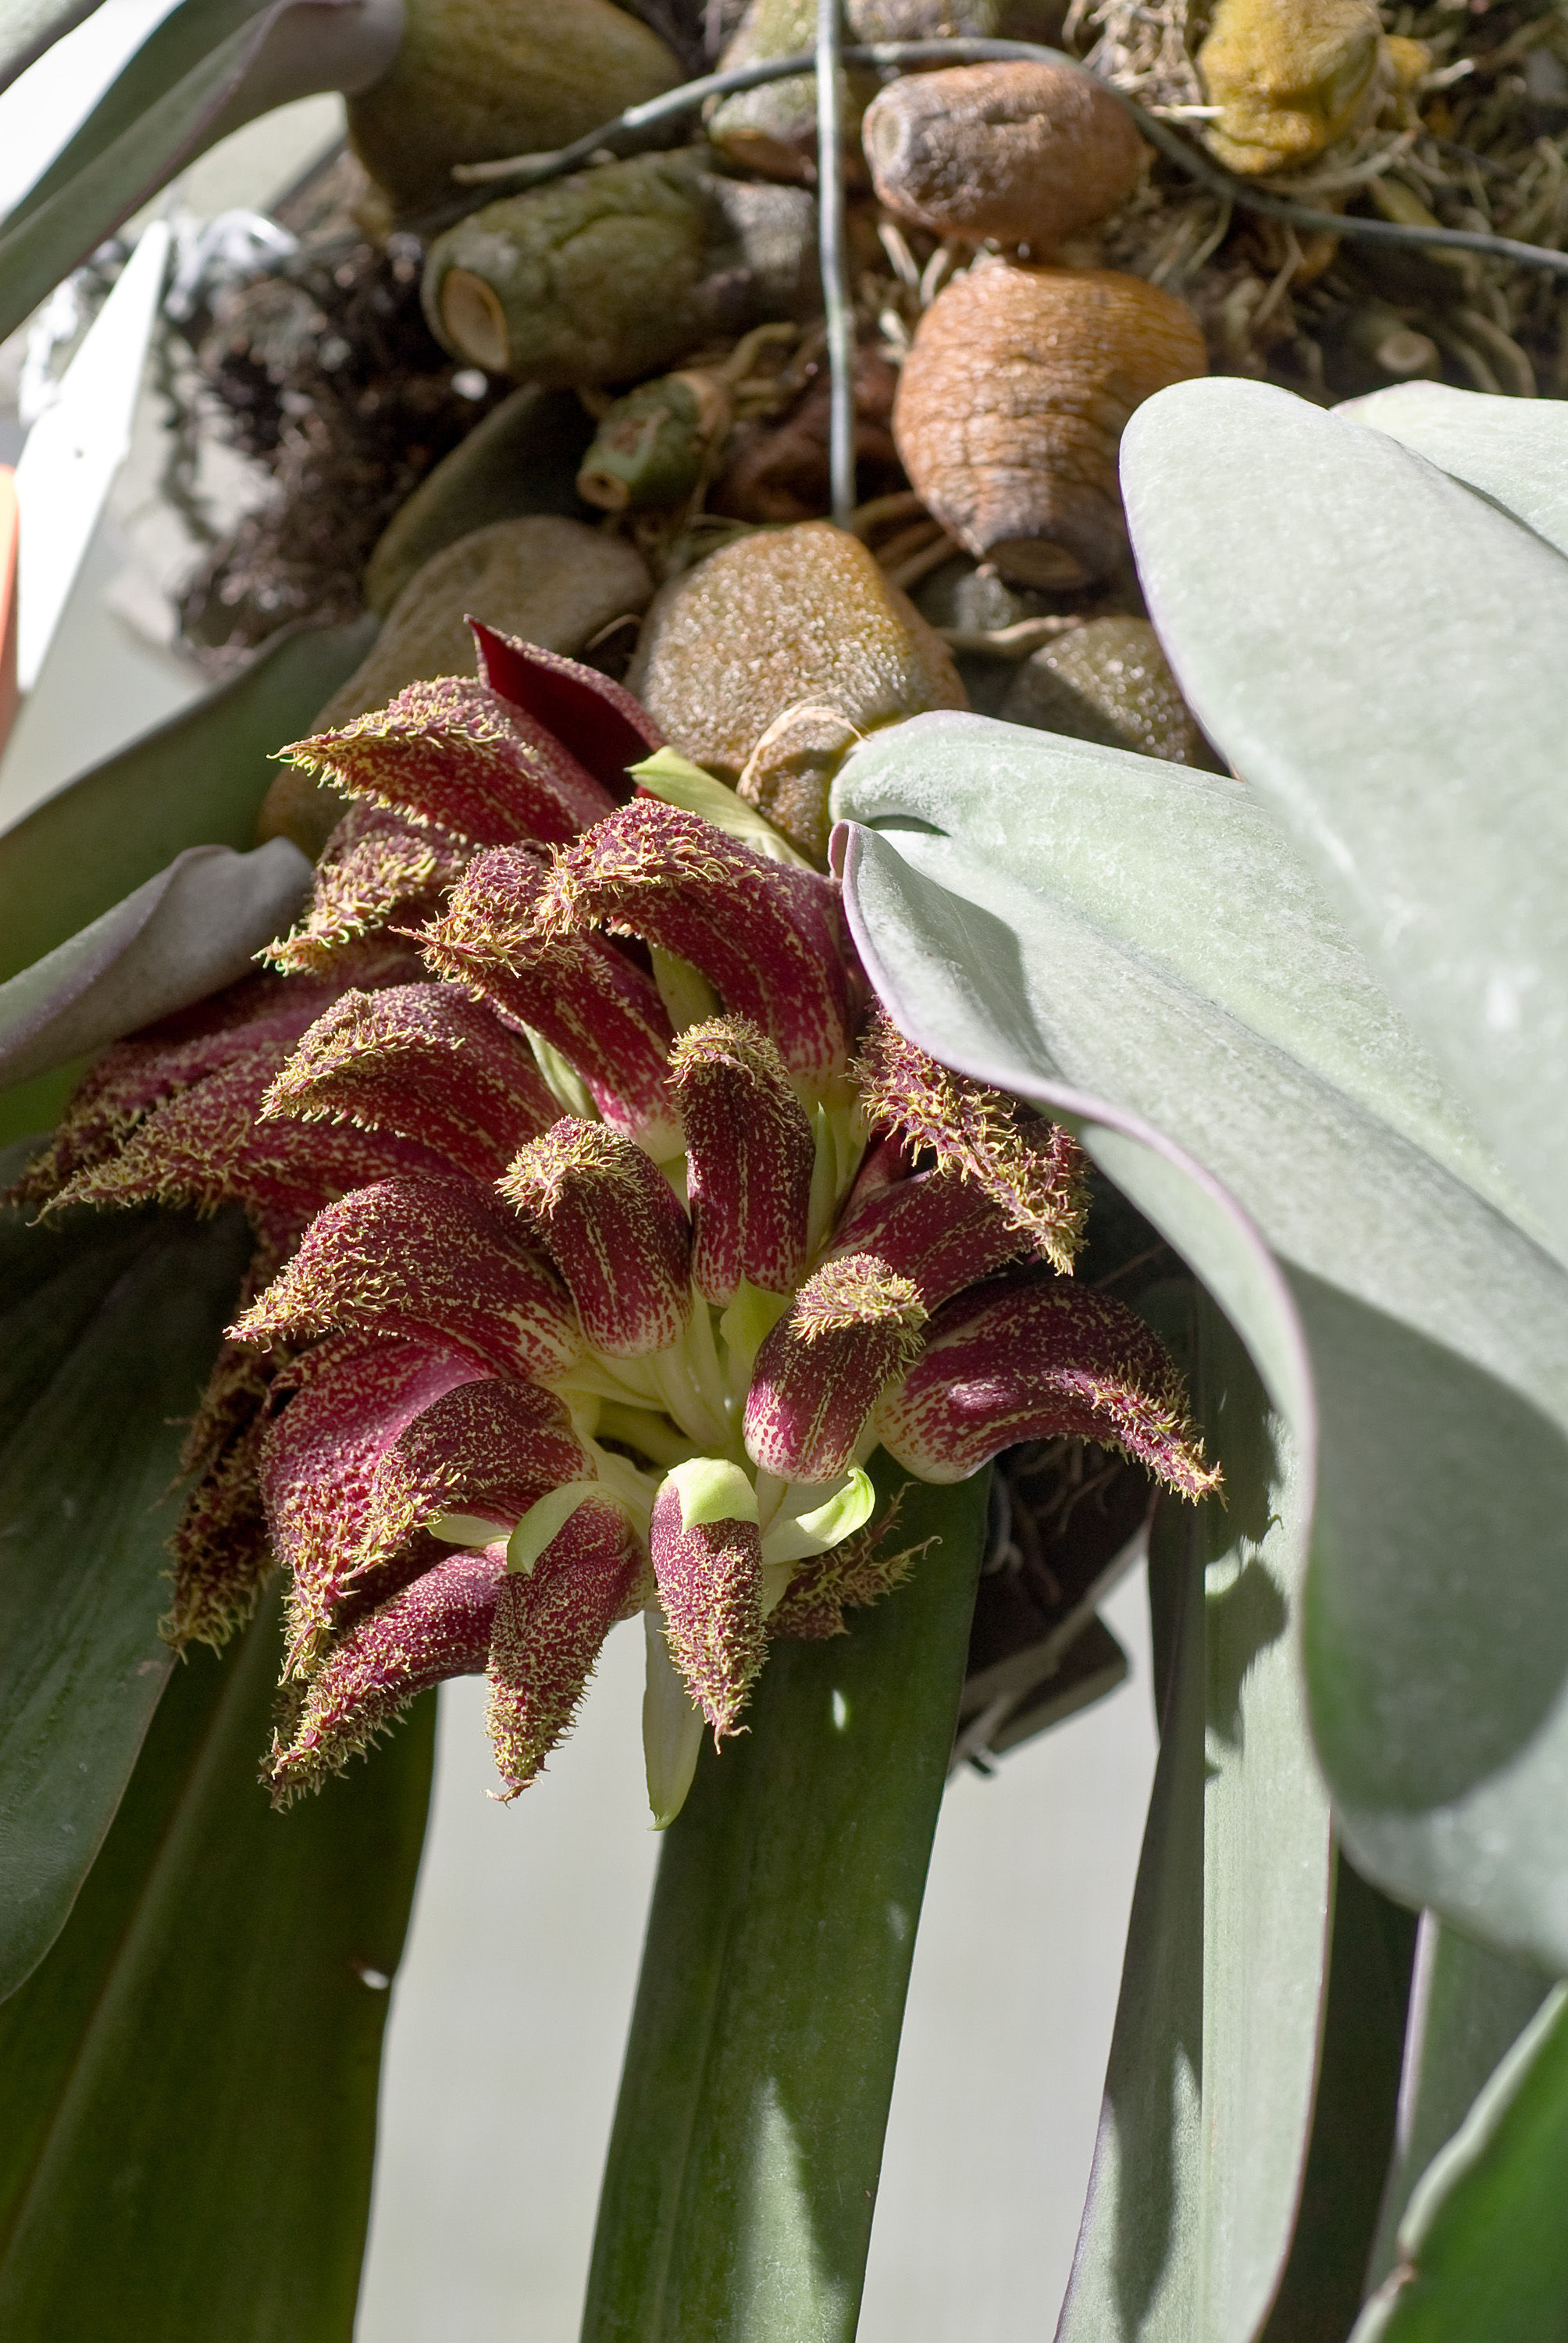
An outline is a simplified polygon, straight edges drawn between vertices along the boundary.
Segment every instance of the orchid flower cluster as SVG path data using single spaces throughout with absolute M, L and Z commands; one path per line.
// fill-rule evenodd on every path
M 1172 1362 L 1129 1309 L 1069 1277 L 1085 1212 L 1082 1163 L 1070 1136 L 926 1058 L 875 1007 L 849 944 L 836 889 L 723 787 L 670 754 L 630 695 L 588 669 L 477 627 L 478 676 L 411 686 L 384 709 L 284 752 L 352 800 L 322 855 L 308 910 L 261 973 L 108 1051 L 22 1192 L 56 1205 L 243 1205 L 258 1240 L 250 1282 L 186 1444 L 193 1485 L 176 1539 L 171 1641 L 217 1643 L 251 1611 L 276 1557 L 289 1574 L 281 1719 L 266 1770 L 280 1801 L 339 1768 L 433 1683 L 482 1670 L 503 1796 L 523 1789 L 566 1732 L 610 1626 L 643 1614 L 649 1802 L 660 1825 L 680 1808 L 703 1735 L 735 1733 L 774 1635 L 827 1636 L 903 1575 L 864 1467 L 877 1443 L 917 1479 L 958 1481 L 1013 1443 L 1066 1433 L 1113 1445 L 1191 1498 L 1211 1486 Z

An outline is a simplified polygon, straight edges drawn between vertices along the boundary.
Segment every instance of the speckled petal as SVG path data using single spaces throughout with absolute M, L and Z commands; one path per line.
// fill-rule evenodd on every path
M 769 1638 L 825 1640 L 846 1632 L 845 1609 L 872 1605 L 906 1580 L 931 1541 L 900 1548 L 895 1540 L 901 1506 L 901 1491 L 895 1495 L 879 1516 L 829 1551 L 799 1564 L 783 1598 L 767 1619 Z
M 568 1116 L 521 1150 L 499 1184 L 500 1192 L 548 1251 L 572 1294 L 588 1340 L 594 1348 L 611 1356 L 628 1357 L 658 1353 L 678 1341 L 692 1316 L 690 1222 L 668 1182 L 641 1147 L 599 1125 Z
M 758 1356 L 744 1413 L 745 1448 L 759 1467 L 782 1479 L 825 1483 L 848 1469 L 879 1395 L 918 1352 L 925 1314 L 911 1282 L 892 1273 L 871 1254 L 849 1254 L 820 1269 L 802 1286 L 792 1309 L 766 1336 Z
M 417 925 L 461 873 L 476 850 L 470 842 L 433 826 L 418 827 L 401 815 L 371 804 L 353 807 L 328 839 L 317 866 L 310 908 L 299 924 L 268 950 L 273 964 L 286 972 L 329 973 L 350 947 L 396 920 L 404 927 Z
M 694 1232 L 693 1277 L 698 1292 L 712 1303 L 729 1304 L 744 1280 L 774 1293 L 792 1291 L 805 1263 L 815 1147 L 813 1133 L 776 1046 L 758 1026 L 742 1018 L 723 1018 L 689 1027 L 671 1051 L 670 1081 L 680 1111 L 688 1160 L 688 1195 Z
M 509 1530 L 549 1490 L 565 1483 L 593 1477 L 594 1468 L 587 1448 L 572 1431 L 568 1412 L 558 1398 L 537 1384 L 486 1379 L 465 1383 L 440 1397 L 406 1425 L 380 1459 L 374 1474 L 357 1560 L 361 1569 L 395 1558 L 417 1531 L 455 1536 L 435 1526 L 446 1516 L 465 1515 Z
M 583 1342 L 570 1299 L 547 1261 L 525 1241 L 517 1224 L 478 1183 L 452 1176 L 381 1181 L 357 1190 L 316 1217 L 293 1260 L 231 1330 L 235 1339 L 252 1342 L 295 1342 L 336 1331 L 393 1335 L 451 1345 L 490 1373 L 523 1377 L 561 1372 L 579 1356 Z
M 1027 1115 L 1015 1101 L 951 1071 L 927 1055 L 879 1011 L 863 1039 L 854 1069 L 866 1113 L 915 1148 L 933 1154 L 940 1168 L 960 1173 L 997 1204 L 1013 1227 L 1028 1236 L 1056 1269 L 1068 1272 L 1081 1238 L 1088 1204 L 1083 1157 L 1076 1142 L 1061 1129 Z
M 1112 1297 L 1036 1272 L 1019 1272 L 954 1299 L 930 1322 L 925 1349 L 899 1388 L 884 1397 L 876 1418 L 880 1437 L 895 1459 L 924 1480 L 947 1483 L 966 1478 L 1004 1448 L 1025 1442 L 1067 1435 L 1114 1446 L 1185 1496 L 1197 1497 L 1217 1485 L 1217 1473 L 1204 1463 L 1179 1371 L 1161 1342 L 1131 1312 Z
M 302 1034 L 342 989 L 337 978 L 259 974 L 243 980 L 111 1046 L 91 1067 L 74 1094 L 49 1146 L 34 1158 L 10 1194 L 18 1202 L 44 1202 L 74 1175 L 116 1151 L 137 1122 L 174 1094 L 220 1071 L 236 1051 L 267 1050 L 280 1067 Z M 419 972 L 407 945 L 379 939 L 357 947 L 352 956 L 355 972 L 343 980 L 368 989 Z
M 271 1045 L 237 1051 L 218 1071 L 178 1092 L 146 1118 L 120 1151 L 77 1173 L 58 1192 L 55 1204 L 135 1205 L 151 1202 L 209 1212 L 228 1201 L 240 1201 L 258 1215 L 303 1222 L 329 1202 L 367 1182 L 402 1173 L 438 1172 L 446 1168 L 440 1154 L 414 1139 L 325 1125 L 305 1127 L 261 1121 L 262 1102 L 278 1070 L 279 1052 Z
M 365 1549 L 378 1466 L 407 1427 L 442 1398 L 480 1373 L 471 1360 L 434 1343 L 349 1335 L 322 1343 L 278 1378 L 273 1412 L 259 1443 L 258 1478 L 274 1553 L 291 1574 L 289 1667 L 311 1665 L 345 1601 L 366 1579 Z M 428 1564 L 440 1552 L 434 1540 L 425 1540 L 421 1560 Z
M 434 823 L 484 846 L 524 841 L 561 842 L 613 809 L 615 800 L 553 733 L 481 679 L 445 677 L 410 684 L 382 709 L 367 712 L 343 728 L 293 743 L 282 755 L 353 797 L 367 799 L 419 823 Z
M 319 1785 L 387 1728 L 417 1694 L 444 1680 L 484 1670 L 488 1652 L 499 1584 L 505 1574 L 505 1548 L 498 1544 L 480 1553 L 456 1554 L 427 1571 L 359 1621 L 289 1704 L 295 1711 L 289 1727 L 276 1736 L 267 1770 L 277 1805 Z
M 611 1499 L 589 1497 L 579 1504 L 527 1573 L 508 1572 L 499 1593 L 489 1653 L 488 1728 L 508 1799 L 527 1786 L 568 1729 L 607 1633 L 620 1614 L 644 1568 L 644 1553 L 623 1509 Z
M 161 1635 L 178 1652 L 199 1641 L 217 1650 L 250 1616 L 275 1562 L 256 1478 L 269 1393 L 277 1364 L 272 1357 L 225 1341 L 222 1344 L 181 1449 L 179 1473 L 190 1484 L 168 1548 L 174 1567 L 174 1593 L 169 1612 L 159 1624 Z M 248 1264 L 243 1295 L 253 1295 L 275 1274 L 284 1251 L 263 1242 Z
M 1034 1255 L 1037 1240 L 989 1195 L 957 1171 L 935 1171 L 877 1186 L 854 1200 L 835 1230 L 829 1260 L 854 1251 L 873 1253 L 895 1272 L 910 1280 L 925 1310 L 933 1311 L 957 1292 L 1018 1259 Z
M 719 1738 L 732 1733 L 767 1653 L 763 1621 L 760 1534 L 755 1520 L 735 1518 L 683 1527 L 681 1498 L 673 1482 L 666 1480 L 654 1504 L 649 1550 L 660 1601 L 666 1616 L 669 1654 L 689 1693 Z
M 829 880 L 768 860 L 695 815 L 648 798 L 623 808 L 558 854 L 535 913 L 542 933 L 565 936 L 600 928 L 638 937 L 689 960 L 715 988 L 726 1011 L 754 1021 L 773 1040 L 791 1074 L 819 1088 L 844 1072 L 851 1016 L 846 949 L 836 887 Z
M 679 1148 L 679 1127 L 667 1087 L 667 1056 L 673 1035 L 666 1011 L 651 976 L 628 954 L 597 935 L 545 940 L 534 917 L 545 883 L 544 867 L 522 850 L 499 850 L 480 857 L 471 867 L 445 912 L 427 930 L 424 950 L 431 967 L 485 999 L 504 1016 L 540 1034 L 576 1068 L 607 1125 L 663 1158 Z
M 266 1094 L 263 1112 L 268 1116 L 350 1123 L 360 1129 L 393 1131 L 439 1150 L 455 1168 L 494 1177 L 524 1141 L 548 1127 L 558 1111 L 526 1042 L 504 1029 L 494 1016 L 451 984 L 422 983 L 343 995 L 308 1031 Z

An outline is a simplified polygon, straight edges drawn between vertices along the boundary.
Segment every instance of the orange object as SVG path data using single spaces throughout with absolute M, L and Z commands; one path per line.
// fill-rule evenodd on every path
M 18 706 L 17 661 L 17 560 L 19 514 L 12 468 L 0 465 L 0 749 L 4 746 Z
M 1201 324 L 1188 305 L 1147 280 L 1112 270 L 1026 267 L 998 261 L 978 265 L 944 287 L 923 314 L 900 374 L 892 415 L 894 439 L 912 487 L 931 514 L 977 558 L 991 560 L 1005 578 L 1041 590 L 1074 589 L 1114 573 L 1127 550 L 1118 478 L 1118 444 L 1133 408 L 1161 387 L 1207 371 Z

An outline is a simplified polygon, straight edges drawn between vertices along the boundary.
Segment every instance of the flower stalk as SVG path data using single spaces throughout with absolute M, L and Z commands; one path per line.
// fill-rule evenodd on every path
M 792 2332 L 848 2343 L 854 2334 L 914 1938 L 955 1723 L 985 1523 L 987 1474 L 950 1489 L 906 1488 L 895 1544 L 923 1546 L 912 1580 L 859 1618 L 854 1635 L 776 1643 L 747 1711 L 750 1730 L 714 1751 L 689 1745 L 695 1780 L 662 1851 L 602 2192 L 583 2329 L 584 2343 L 687 2343 L 689 2337 L 776 2333 L 776 2303 L 788 2302 Z M 776 2246 L 766 2262 L 733 2251 L 738 2201 Z M 890 1503 L 904 1476 L 884 1466 L 877 1475 L 880 1503 Z

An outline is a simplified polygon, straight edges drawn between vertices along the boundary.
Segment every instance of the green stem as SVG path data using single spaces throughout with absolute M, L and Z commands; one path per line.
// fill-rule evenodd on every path
M 908 1582 L 830 1642 L 776 1644 L 750 1712 L 750 1732 L 702 1759 L 687 1807 L 667 1835 L 603 2186 L 582 2343 L 848 2343 L 855 2330 L 915 1933 L 956 1716 L 985 1520 L 986 1476 L 950 1488 L 909 1485 L 894 1535 L 900 1546 L 934 1538 Z M 879 1456 L 875 1474 L 885 1495 L 904 1477 Z

